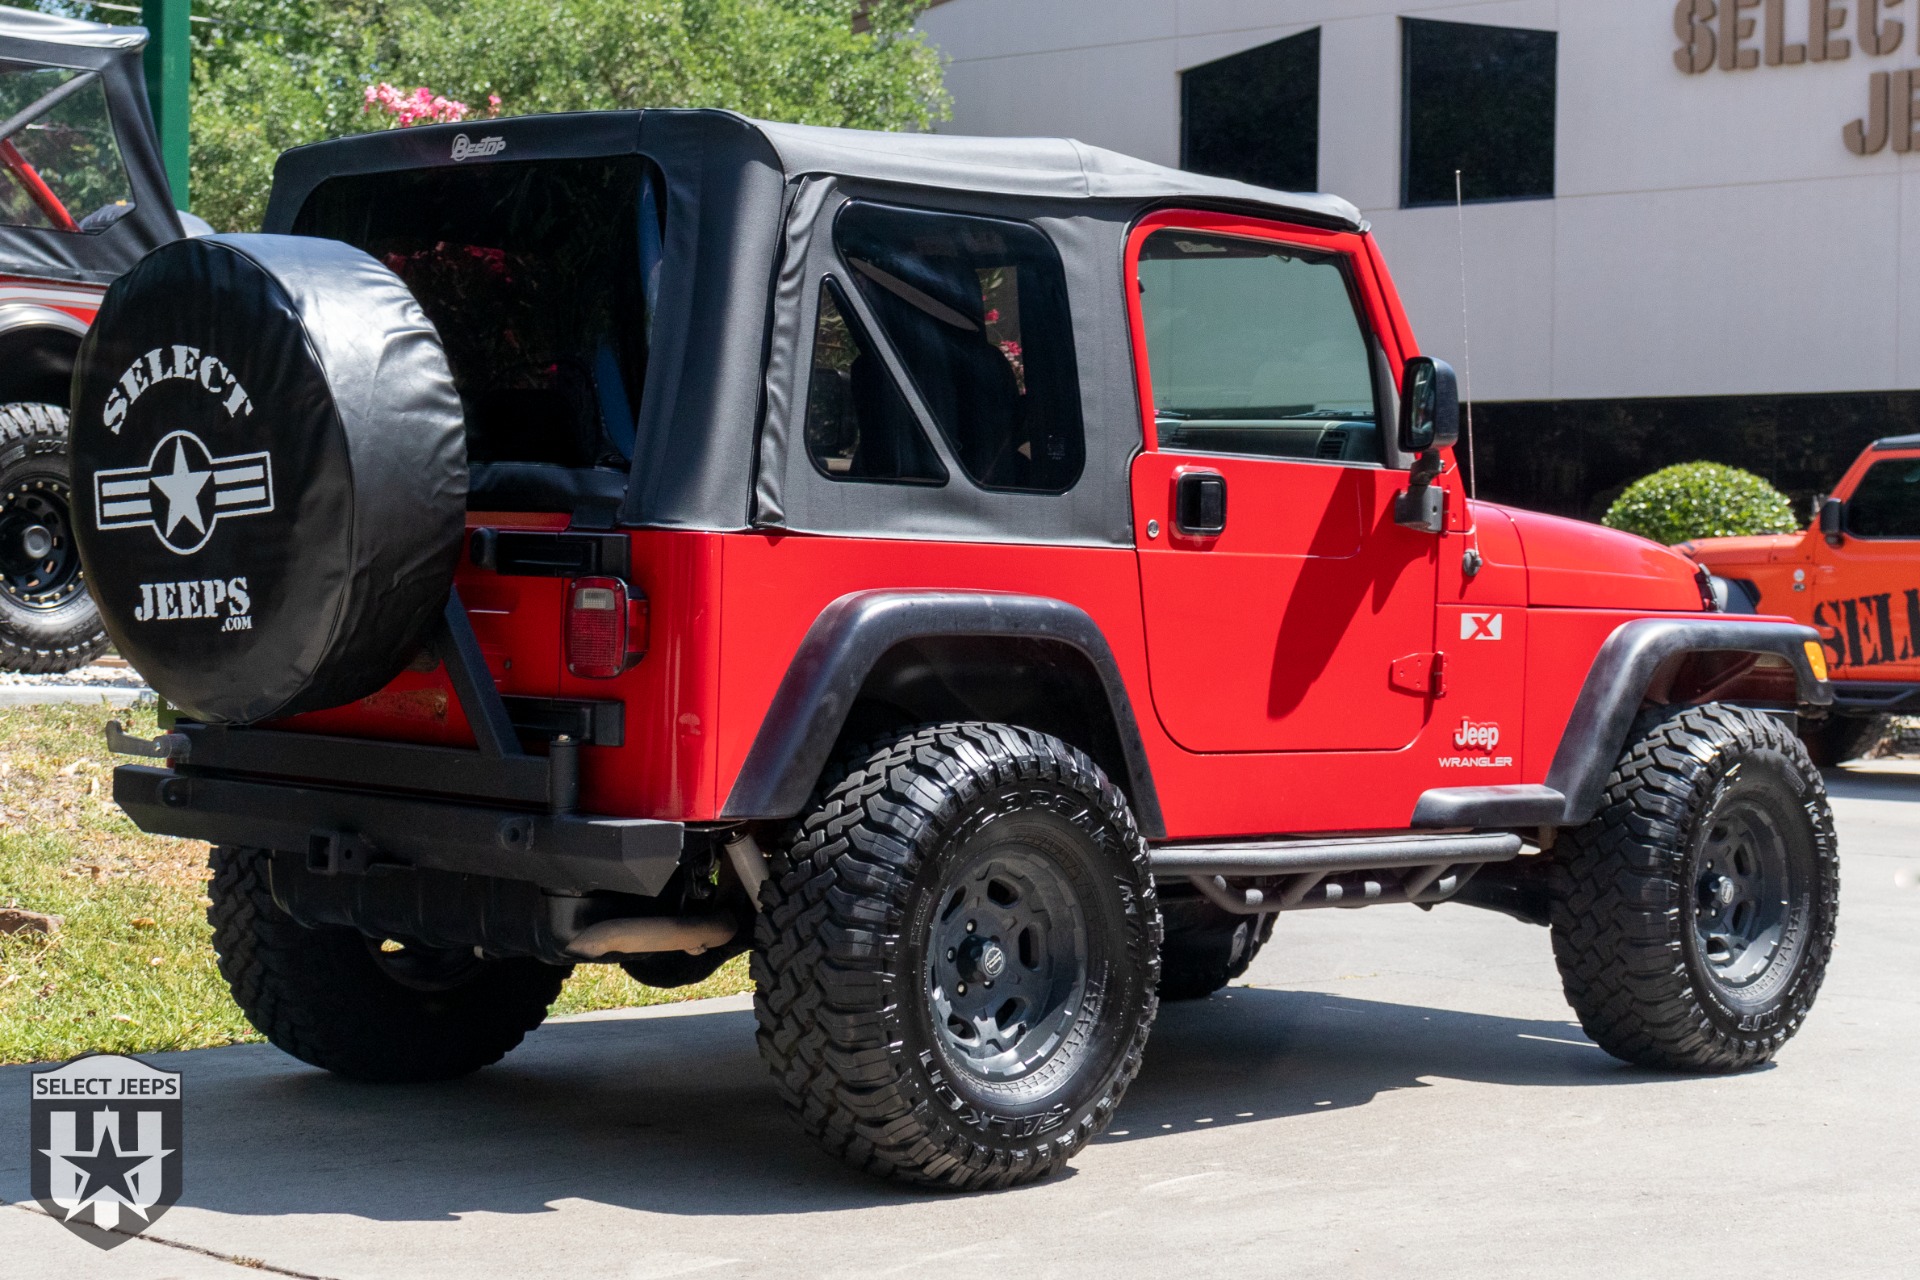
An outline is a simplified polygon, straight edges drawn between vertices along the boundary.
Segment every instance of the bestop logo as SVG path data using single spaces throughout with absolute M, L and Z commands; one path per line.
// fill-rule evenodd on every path
M 132 1058 L 105 1054 L 82 1058 L 55 1069 L 32 1074 L 30 1113 L 30 1180 L 33 1197 L 48 1214 L 91 1243 L 109 1250 L 145 1229 L 178 1200 L 183 1186 L 181 1074 L 161 1071 Z

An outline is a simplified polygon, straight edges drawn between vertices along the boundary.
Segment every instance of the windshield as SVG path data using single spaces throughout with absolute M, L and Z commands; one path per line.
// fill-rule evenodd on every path
M 94 73 L 0 61 L 0 224 L 80 234 L 98 234 L 133 210 L 130 186 L 110 118 L 104 86 Z

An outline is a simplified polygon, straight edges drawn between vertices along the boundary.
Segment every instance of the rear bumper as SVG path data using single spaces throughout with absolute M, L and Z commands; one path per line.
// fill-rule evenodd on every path
M 216 776 L 142 765 L 124 765 L 114 771 L 114 798 L 144 832 L 307 854 L 310 868 L 325 872 L 363 873 L 387 863 L 533 883 L 552 892 L 574 894 L 605 890 L 656 897 L 678 866 L 685 828 L 678 822 L 538 812 L 249 777 Z

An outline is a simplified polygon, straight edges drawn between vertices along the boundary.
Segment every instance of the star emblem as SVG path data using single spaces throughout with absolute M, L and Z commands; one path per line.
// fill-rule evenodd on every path
M 200 495 L 212 476 L 211 470 L 193 471 L 188 464 L 184 441 L 176 440 L 171 473 L 154 473 L 150 483 L 167 498 L 168 510 L 163 536 L 170 537 L 184 518 L 203 534 L 208 530 L 201 513 Z
M 101 1117 L 108 1122 L 97 1126 L 95 1150 L 89 1154 L 66 1154 L 48 1150 L 41 1153 L 50 1157 L 57 1156 L 80 1169 L 84 1176 L 71 1217 L 100 1195 L 112 1191 L 127 1207 L 146 1218 L 129 1180 L 131 1175 L 142 1166 L 171 1153 L 166 1150 L 128 1155 L 121 1151 L 119 1139 L 119 1113 L 107 1110 Z

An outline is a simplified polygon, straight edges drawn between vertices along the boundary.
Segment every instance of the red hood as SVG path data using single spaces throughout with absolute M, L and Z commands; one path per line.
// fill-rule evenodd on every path
M 1503 509 L 1517 528 L 1527 565 L 1529 605 L 1698 612 L 1704 609 L 1694 566 L 1688 559 L 1650 540 L 1594 524 L 1525 511 Z
M 1805 535 L 1799 531 L 1791 534 L 1710 538 L 1697 539 L 1677 544 L 1674 550 L 1712 568 L 1762 564 L 1771 562 L 1798 547 Z

